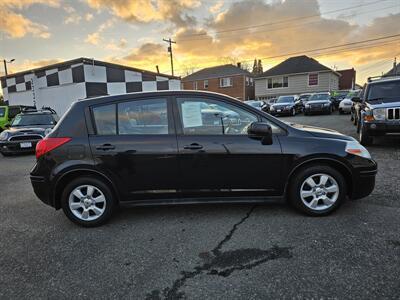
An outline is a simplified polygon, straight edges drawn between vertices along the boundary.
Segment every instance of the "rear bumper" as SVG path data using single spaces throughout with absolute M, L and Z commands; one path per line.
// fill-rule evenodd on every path
M 361 170 L 355 173 L 357 174 L 353 177 L 353 185 L 352 192 L 350 196 L 351 199 L 359 199 L 367 196 L 371 194 L 374 189 L 375 185 L 375 179 L 377 172 L 377 165 L 375 161 L 373 162 L 374 166 L 370 168 Z
M 45 178 L 46 177 L 40 176 L 30 175 L 30 178 L 33 189 L 36 196 L 44 203 L 50 206 L 54 206 L 51 200 L 50 193 L 49 184 Z
M 369 135 L 373 136 L 376 135 L 383 135 L 387 133 L 400 133 L 400 121 L 387 121 L 389 122 L 381 121 L 382 122 L 377 121 L 375 122 L 364 122 L 365 129 Z
M 11 153 L 9 154 L 16 153 L 31 153 L 35 152 L 36 144 L 40 141 L 38 140 L 27 140 L 25 141 L 4 141 L 0 142 L 0 152 L 3 153 Z M 31 146 L 26 148 L 22 147 L 21 143 L 31 143 Z

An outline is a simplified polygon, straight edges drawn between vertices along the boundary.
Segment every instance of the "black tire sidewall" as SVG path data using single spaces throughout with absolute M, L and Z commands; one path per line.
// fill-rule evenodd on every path
M 61 206 L 63 210 L 65 215 L 73 222 L 79 225 L 86 227 L 94 227 L 99 226 L 105 223 L 111 216 L 115 208 L 116 204 L 115 197 L 110 189 L 103 181 L 96 178 L 82 177 L 83 178 L 78 178 L 72 181 L 65 187 L 61 197 Z M 102 216 L 95 220 L 91 221 L 84 221 L 76 217 L 71 211 L 68 204 L 69 198 L 70 193 L 77 187 L 82 185 L 92 185 L 99 189 L 104 195 L 106 199 L 106 208 Z
M 347 192 L 346 183 L 343 175 L 332 167 L 323 165 L 319 166 L 315 165 L 303 169 L 296 173 L 291 181 L 288 194 L 290 203 L 298 210 L 308 215 L 313 216 L 322 216 L 330 214 L 334 211 L 345 201 Z M 318 174 L 320 173 L 328 174 L 333 177 L 336 181 L 339 187 L 339 195 L 334 205 L 324 210 L 318 211 L 312 210 L 305 205 L 301 199 L 300 194 L 301 185 L 303 184 L 304 180 L 314 174 Z

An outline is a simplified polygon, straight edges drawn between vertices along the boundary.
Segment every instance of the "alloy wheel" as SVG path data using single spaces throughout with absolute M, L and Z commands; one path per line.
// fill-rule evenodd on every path
M 92 185 L 82 185 L 75 188 L 70 194 L 68 203 L 70 211 L 79 219 L 85 221 L 92 221 L 97 219 L 102 216 L 105 210 L 106 206 L 106 199 L 102 191 L 96 187 Z
M 304 205 L 305 205 L 310 209 L 318 211 L 327 209 L 333 206 L 336 202 L 338 198 L 339 194 L 339 186 L 336 180 L 330 175 L 321 173 L 312 175 L 305 179 L 300 189 L 300 197 Z

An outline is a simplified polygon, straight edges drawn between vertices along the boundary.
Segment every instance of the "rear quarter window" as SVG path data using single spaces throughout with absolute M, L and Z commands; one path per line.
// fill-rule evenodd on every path
M 110 105 L 100 106 L 92 108 L 93 116 L 97 134 L 100 135 L 116 135 L 117 133 L 116 118 L 116 107 L 115 103 Z

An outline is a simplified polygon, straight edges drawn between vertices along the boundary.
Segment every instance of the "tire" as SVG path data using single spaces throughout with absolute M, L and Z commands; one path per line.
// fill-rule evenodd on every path
M 299 211 L 311 216 L 324 216 L 333 212 L 345 201 L 347 192 L 346 183 L 342 174 L 332 167 L 325 165 L 313 165 L 296 172 L 290 183 L 288 193 L 289 200 L 292 206 Z M 315 191 L 311 190 L 311 185 L 305 182 L 312 177 L 315 184 Z M 322 185 L 320 180 L 324 177 L 328 178 L 325 185 Z M 304 194 L 311 193 L 311 195 L 305 196 L 303 200 L 301 194 L 302 190 Z M 316 204 L 315 208 L 310 207 Z M 328 192 L 332 190 L 336 192 Z M 316 186 L 321 186 L 320 189 Z
M 343 115 L 344 114 L 343 110 L 339 108 L 339 114 Z
M 296 112 L 294 108 L 293 108 L 291 112 L 291 116 L 295 116 L 296 114 Z
M 98 179 L 89 177 L 81 177 L 70 182 L 64 189 L 61 199 L 61 205 L 65 214 L 72 222 L 85 227 L 95 227 L 103 224 L 108 221 L 116 207 L 116 200 L 110 188 L 102 181 Z M 81 191 L 81 195 L 85 198 L 89 195 L 89 199 L 82 201 L 82 198 L 79 198 L 73 194 L 79 189 Z M 94 204 L 90 205 L 84 201 L 86 201 L 94 203 L 95 199 L 100 199 Z M 90 194 L 88 186 L 93 187 L 94 192 Z M 88 220 L 85 220 L 84 213 L 85 209 L 89 213 L 86 214 Z M 72 202 L 77 209 L 71 209 L 71 203 Z M 84 193 L 86 188 L 86 194 Z
M 369 146 L 373 144 L 373 137 L 369 135 L 368 134 L 366 131 L 364 126 L 360 125 L 358 128 L 359 140 L 360 143 L 365 146 Z

